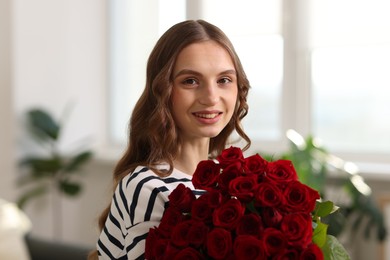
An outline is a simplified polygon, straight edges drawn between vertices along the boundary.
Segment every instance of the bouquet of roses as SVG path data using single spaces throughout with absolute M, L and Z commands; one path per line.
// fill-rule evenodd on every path
M 333 212 L 336 208 L 331 201 L 321 202 L 319 193 L 298 180 L 298 176 L 291 162 L 286 160 L 268 162 L 257 154 L 244 159 L 241 148 L 231 147 L 223 151 L 217 158 L 217 162 L 213 160 L 200 161 L 192 179 L 194 188 L 205 191 L 197 198 L 190 189 L 181 184 L 169 195 L 169 205 L 164 214 L 159 226 L 151 229 L 146 240 L 146 248 L 145 253 L 146 259 L 295 259 L 325 259 L 349 259 L 348 255 L 336 239 L 327 234 L 327 225 L 321 222 L 321 218 Z

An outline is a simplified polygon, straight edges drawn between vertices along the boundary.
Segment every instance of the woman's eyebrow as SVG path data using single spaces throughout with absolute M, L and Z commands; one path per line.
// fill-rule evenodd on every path
M 233 69 L 228 69 L 230 70 L 221 71 L 223 72 L 219 73 L 219 75 L 223 75 L 230 74 L 236 75 L 237 74 L 235 70 Z
M 182 75 L 186 75 L 190 74 L 191 75 L 202 76 L 202 74 L 200 72 L 189 69 L 183 69 L 174 75 L 174 78 L 176 78 Z M 223 71 L 218 74 L 219 75 L 224 75 L 229 74 L 236 75 L 236 71 L 233 69 L 229 69 L 224 71 Z
M 194 75 L 201 76 L 201 73 L 198 72 L 190 69 L 184 69 L 180 71 L 174 75 L 174 78 L 176 78 L 182 75 L 187 75 L 189 74 Z

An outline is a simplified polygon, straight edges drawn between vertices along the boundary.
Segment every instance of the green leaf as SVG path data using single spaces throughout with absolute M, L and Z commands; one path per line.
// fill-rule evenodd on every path
M 57 140 L 59 136 L 60 128 L 59 124 L 57 124 L 50 114 L 49 114 L 43 110 L 39 109 L 33 109 L 28 112 L 28 117 L 31 125 L 36 132 L 35 133 L 39 135 L 42 138 L 47 138 L 47 137 L 53 140 Z
M 319 246 L 319 247 L 323 247 L 325 245 L 327 238 L 327 231 L 328 225 L 325 224 L 319 221 L 315 224 L 317 224 L 313 232 L 313 236 L 312 238 L 313 242 Z
M 329 215 L 324 218 L 321 219 L 323 222 L 329 225 L 328 228 L 328 234 L 335 236 L 339 236 L 347 225 L 348 225 L 346 216 L 341 211 L 343 210 L 338 210 L 340 211 L 337 211 L 333 214 Z
M 321 248 L 324 254 L 324 259 L 327 260 L 350 260 L 350 257 L 348 253 L 341 243 L 334 236 L 328 235 L 326 240 L 326 244 Z
M 251 212 L 257 214 L 259 214 L 255 206 L 254 201 L 252 201 L 246 204 L 246 208 Z
M 332 213 L 339 209 L 338 208 L 338 207 L 334 205 L 335 204 L 331 201 L 327 201 L 321 202 L 317 201 L 316 204 L 315 215 L 319 217 L 323 217 L 327 216 Z
M 74 183 L 67 181 L 64 180 L 60 182 L 59 185 L 60 190 L 64 192 L 65 194 L 70 196 L 74 196 L 78 195 L 81 191 L 81 185 L 77 183 Z
M 21 195 L 17 201 L 17 205 L 22 209 L 30 199 L 40 196 L 44 194 L 48 191 L 47 187 L 43 186 L 39 186 L 37 187 L 36 187 L 27 191 Z
M 358 230 L 362 223 L 365 217 L 364 213 L 360 212 L 357 212 L 357 216 L 352 223 L 352 231 L 355 232 Z
M 86 151 L 78 154 L 71 159 L 69 163 L 65 166 L 64 171 L 67 172 L 73 172 L 79 169 L 80 166 L 90 160 L 92 156 L 92 152 L 88 151 Z
M 62 167 L 62 163 L 60 159 L 61 158 L 45 158 L 29 157 L 21 161 L 21 166 L 27 166 L 31 168 L 32 174 L 34 178 L 40 178 L 50 176 L 54 174 L 59 171 Z

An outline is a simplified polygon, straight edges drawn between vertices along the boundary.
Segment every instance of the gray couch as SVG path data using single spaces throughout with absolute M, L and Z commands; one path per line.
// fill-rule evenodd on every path
M 89 248 L 84 246 L 79 245 L 47 240 L 39 238 L 30 235 L 26 235 L 26 243 L 30 254 L 31 260 L 85 260 L 93 248 Z

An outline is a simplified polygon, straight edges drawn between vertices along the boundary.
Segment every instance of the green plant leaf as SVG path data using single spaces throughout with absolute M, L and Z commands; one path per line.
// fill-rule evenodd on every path
M 255 205 L 254 201 L 252 201 L 246 204 L 246 209 L 253 213 L 258 214 L 259 214 L 259 213 L 256 208 Z
M 313 232 L 312 241 L 320 247 L 323 247 L 326 242 L 327 238 L 327 231 L 328 225 L 325 224 L 319 221 L 315 224 L 317 224 Z
M 388 235 L 386 227 L 384 225 L 380 225 L 377 231 L 377 236 L 376 236 L 379 241 L 384 241 Z
M 384 241 L 387 236 L 387 229 L 384 220 L 383 213 L 379 207 L 375 202 L 372 195 L 367 195 L 363 194 L 353 185 L 349 179 L 346 183 L 345 187 L 347 191 L 350 195 L 352 199 L 351 212 L 361 215 L 353 223 L 354 227 L 353 232 L 357 231 L 356 227 L 363 228 L 364 230 L 363 234 L 365 238 L 369 238 L 371 231 L 376 229 L 377 233 L 375 234 L 379 241 Z M 370 221 L 366 222 L 362 220 L 369 218 Z
M 345 211 L 343 207 L 342 206 L 341 210 L 336 211 L 334 214 L 331 214 L 321 219 L 323 223 L 329 224 L 328 225 L 328 234 L 335 236 L 339 236 L 347 225 L 348 225 L 346 216 L 340 211 Z
M 79 167 L 85 163 L 89 160 L 90 160 L 92 156 L 92 152 L 88 151 L 84 151 L 86 152 L 82 152 L 73 157 L 68 164 L 64 167 L 64 171 L 67 172 L 73 172 L 79 169 Z
M 362 212 L 356 212 L 359 213 L 355 215 L 357 215 L 351 225 L 352 225 L 352 230 L 353 232 L 358 230 L 359 227 L 362 223 L 365 217 L 364 213 Z
M 32 177 L 37 178 L 52 176 L 62 168 L 62 163 L 59 157 L 51 158 L 45 158 L 29 157 L 21 161 L 20 165 L 23 166 L 27 166 L 31 168 L 32 173 Z
M 78 183 L 70 182 L 66 180 L 62 180 L 64 181 L 60 181 L 59 186 L 60 190 L 64 192 L 64 194 L 68 195 L 69 196 L 74 196 L 78 195 L 81 191 L 81 185 Z
M 331 201 L 325 201 L 321 202 L 317 201 L 316 204 L 315 215 L 319 217 L 323 217 L 327 216 L 332 213 L 339 209 L 338 208 L 338 207 L 334 205 L 335 204 Z
M 59 136 L 60 131 L 60 127 L 58 123 L 57 124 L 51 115 L 43 110 L 39 109 L 33 109 L 28 112 L 28 117 L 31 125 L 35 131 L 35 134 L 42 138 L 47 138 L 47 137 L 53 140 L 57 140 Z
M 24 208 L 28 201 L 39 196 L 41 196 L 47 192 L 48 190 L 46 186 L 40 185 L 42 186 L 38 186 L 25 192 L 18 198 L 17 203 L 18 207 L 22 209 Z
M 350 260 L 350 257 L 348 253 L 341 243 L 338 241 L 336 237 L 329 235 L 327 235 L 326 242 L 326 244 L 321 248 L 323 252 L 325 260 Z

